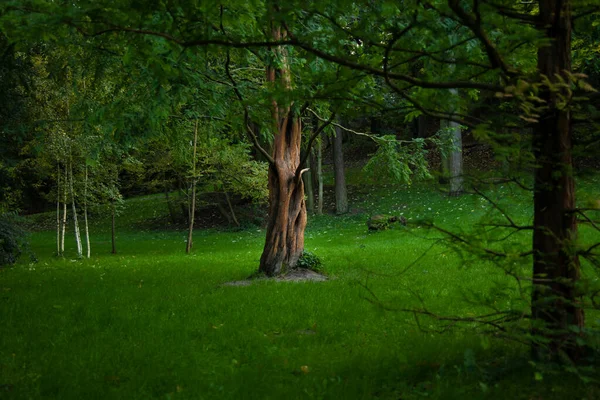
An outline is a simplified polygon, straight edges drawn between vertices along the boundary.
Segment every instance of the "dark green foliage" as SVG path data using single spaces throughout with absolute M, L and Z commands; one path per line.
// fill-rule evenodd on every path
M 0 214 L 0 267 L 8 265 L 13 265 L 23 253 L 29 250 L 29 245 L 27 236 L 27 232 L 23 228 L 24 220 L 13 213 L 8 212 L 6 213 Z
M 323 270 L 322 263 L 319 257 L 313 253 L 305 250 L 302 254 L 297 264 L 297 268 L 309 269 L 316 272 L 320 272 Z

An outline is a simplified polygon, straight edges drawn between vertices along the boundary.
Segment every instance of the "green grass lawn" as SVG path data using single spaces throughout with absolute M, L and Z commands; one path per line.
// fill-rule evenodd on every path
M 523 345 L 490 338 L 471 327 L 442 334 L 433 332 L 438 326 L 433 320 L 422 320 L 420 330 L 411 314 L 383 310 L 365 299 L 370 297 L 365 285 L 387 306 L 408 307 L 420 305 L 414 293 L 421 295 L 430 309 L 441 314 L 476 315 L 484 306 L 465 302 L 465 293 L 484 294 L 499 282 L 512 284 L 503 272 L 486 263 L 470 263 L 467 267 L 454 252 L 434 242 L 441 235 L 415 227 L 368 234 L 365 223 L 368 215 L 378 213 L 403 214 L 412 222 L 426 218 L 453 229 L 468 229 L 491 210 L 483 200 L 471 197 L 447 198 L 426 184 L 413 186 L 355 187 L 351 199 L 352 207 L 361 210 L 352 215 L 310 217 L 306 235 L 306 249 L 319 255 L 331 280 L 322 283 L 258 281 L 247 287 L 222 286 L 226 282 L 244 279 L 256 271 L 265 233 L 259 227 L 238 231 L 195 231 L 194 252 L 185 256 L 185 232 L 139 230 L 139 222 L 167 212 L 159 195 L 128 200 L 118 225 L 118 255 L 111 255 L 107 221 L 96 221 L 92 227 L 93 258 L 76 261 L 71 236 L 66 259 L 53 258 L 55 233 L 50 230 L 34 233 L 32 246 L 40 261 L 32 265 L 25 260 L 14 268 L 0 270 L 0 398 L 99 399 L 245 399 L 451 399 L 586 399 L 600 398 L 599 388 L 570 375 L 538 375 L 528 362 L 528 349 Z M 527 198 L 500 187 L 493 195 L 503 200 L 521 222 L 531 219 Z M 597 182 L 591 179 L 582 186 L 586 194 L 594 193 Z M 600 327 L 598 314 L 587 314 L 588 325 Z M 511 238 L 513 245 L 527 241 L 527 234 Z M 508 297 L 499 297 L 498 302 L 517 301 Z M 592 233 L 585 230 L 581 234 L 592 240 Z M 406 268 L 427 251 L 407 272 Z

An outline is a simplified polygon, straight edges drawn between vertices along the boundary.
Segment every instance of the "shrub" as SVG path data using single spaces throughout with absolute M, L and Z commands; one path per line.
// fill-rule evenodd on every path
M 303 251 L 303 252 L 299 259 L 297 263 L 298 268 L 308 269 L 317 272 L 322 272 L 322 263 L 318 256 L 308 251 Z
M 0 214 L 0 267 L 8 265 L 13 265 L 18 259 L 23 252 L 29 252 L 29 246 L 27 233 L 23 227 L 24 225 L 24 220 L 13 213 L 8 212 Z

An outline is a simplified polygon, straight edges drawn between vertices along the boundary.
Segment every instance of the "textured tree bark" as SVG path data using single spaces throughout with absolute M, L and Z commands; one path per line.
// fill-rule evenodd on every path
M 274 161 L 269 170 L 269 219 L 265 246 L 261 257 L 259 270 L 269 276 L 276 276 L 282 274 L 295 267 L 298 260 L 304 249 L 304 231 L 307 219 L 304 195 L 304 189 L 301 179 L 297 172 L 300 161 L 301 130 L 300 119 L 292 115 L 292 111 L 288 111 L 287 116 L 283 118 L 279 124 L 279 131 L 275 136 L 273 157 Z
M 539 96 L 547 102 L 547 108 L 540 117 L 534 132 L 533 146 L 537 167 L 535 171 L 534 196 L 533 270 L 532 329 L 534 334 L 547 340 L 546 344 L 534 344 L 533 351 L 535 356 L 543 358 L 556 358 L 560 353 L 568 355 L 572 359 L 578 359 L 584 350 L 576 341 L 584 325 L 584 314 L 575 285 L 580 277 L 580 264 L 578 256 L 573 250 L 573 242 L 577 236 L 577 223 L 575 215 L 575 187 L 572 169 L 571 118 L 569 110 L 558 105 L 559 97 L 566 95 L 564 90 L 557 92 L 546 90 Z M 571 71 L 571 0 L 539 0 L 541 22 L 546 28 L 546 37 L 550 38 L 549 45 L 538 50 L 538 71 L 556 83 L 559 73 L 566 82 L 570 80 L 564 71 Z
M 348 199 L 346 182 L 345 177 L 345 170 L 343 154 L 343 136 L 341 128 L 335 126 L 335 136 L 333 142 L 333 154 L 334 168 L 335 186 L 336 214 L 344 214 L 348 212 Z
M 268 183 L 269 193 L 269 214 L 265 244 L 260 262 L 259 271 L 268 276 L 275 276 L 283 274 L 295 267 L 304 249 L 304 231 L 307 220 L 304 192 L 300 169 L 301 141 L 302 137 L 301 126 L 301 121 L 291 105 L 282 105 L 272 100 L 272 116 L 274 136 L 272 152 L 272 162 L 270 162 Z M 285 90 L 291 89 L 291 78 L 285 49 L 281 48 L 272 49 L 274 59 L 278 60 L 278 67 L 269 64 L 266 71 L 268 83 L 278 84 Z M 273 40 L 280 40 L 286 36 L 279 27 L 273 27 L 272 32 Z

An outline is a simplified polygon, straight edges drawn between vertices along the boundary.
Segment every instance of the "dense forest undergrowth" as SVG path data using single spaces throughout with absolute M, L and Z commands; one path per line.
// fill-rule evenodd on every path
M 257 280 L 245 287 L 223 285 L 228 282 L 245 279 L 255 271 L 265 230 L 259 226 L 198 230 L 192 254 L 184 255 L 186 235 L 182 230 L 143 229 L 150 222 L 169 214 L 162 194 L 128 199 L 118 220 L 117 254 L 111 255 L 109 220 L 105 218 L 94 219 L 91 228 L 94 257 L 77 261 L 75 249 L 67 246 L 65 258 L 55 258 L 55 232 L 42 230 L 32 234 L 32 248 L 42 261 L 35 264 L 24 261 L 14 268 L 1 270 L 0 387 L 3 398 L 340 398 L 416 399 L 421 398 L 514 398 L 531 399 L 598 398 L 600 391 L 594 384 L 583 385 L 580 378 L 529 363 L 527 346 L 482 334 L 482 327 L 469 323 L 442 334 L 437 332 L 444 325 L 430 318 L 415 319 L 415 315 L 385 309 L 418 307 L 422 298 L 429 310 L 441 315 L 478 315 L 486 307 L 469 301 L 475 295 L 490 292 L 496 283 L 512 279 L 489 263 L 464 263 L 463 258 L 437 241 L 440 235 L 411 223 L 420 219 L 455 228 L 474 226 L 490 211 L 488 203 L 478 195 L 450 198 L 427 182 L 410 186 L 389 184 L 365 187 L 358 172 L 349 171 L 352 207 L 359 211 L 342 216 L 310 216 L 306 234 L 306 249 L 321 257 L 329 282 L 299 283 Z M 515 218 L 525 221 L 532 217 L 524 195 L 499 186 L 493 194 L 510 205 Z M 405 215 L 409 225 L 369 234 L 365 223 L 370 214 Z M 598 175 L 581 179 L 579 198 L 597 197 Z M 586 316 L 591 331 L 600 328 L 600 315 L 591 312 Z M 44 216 L 32 216 L 30 220 L 39 223 Z M 582 235 L 595 235 L 584 229 Z

